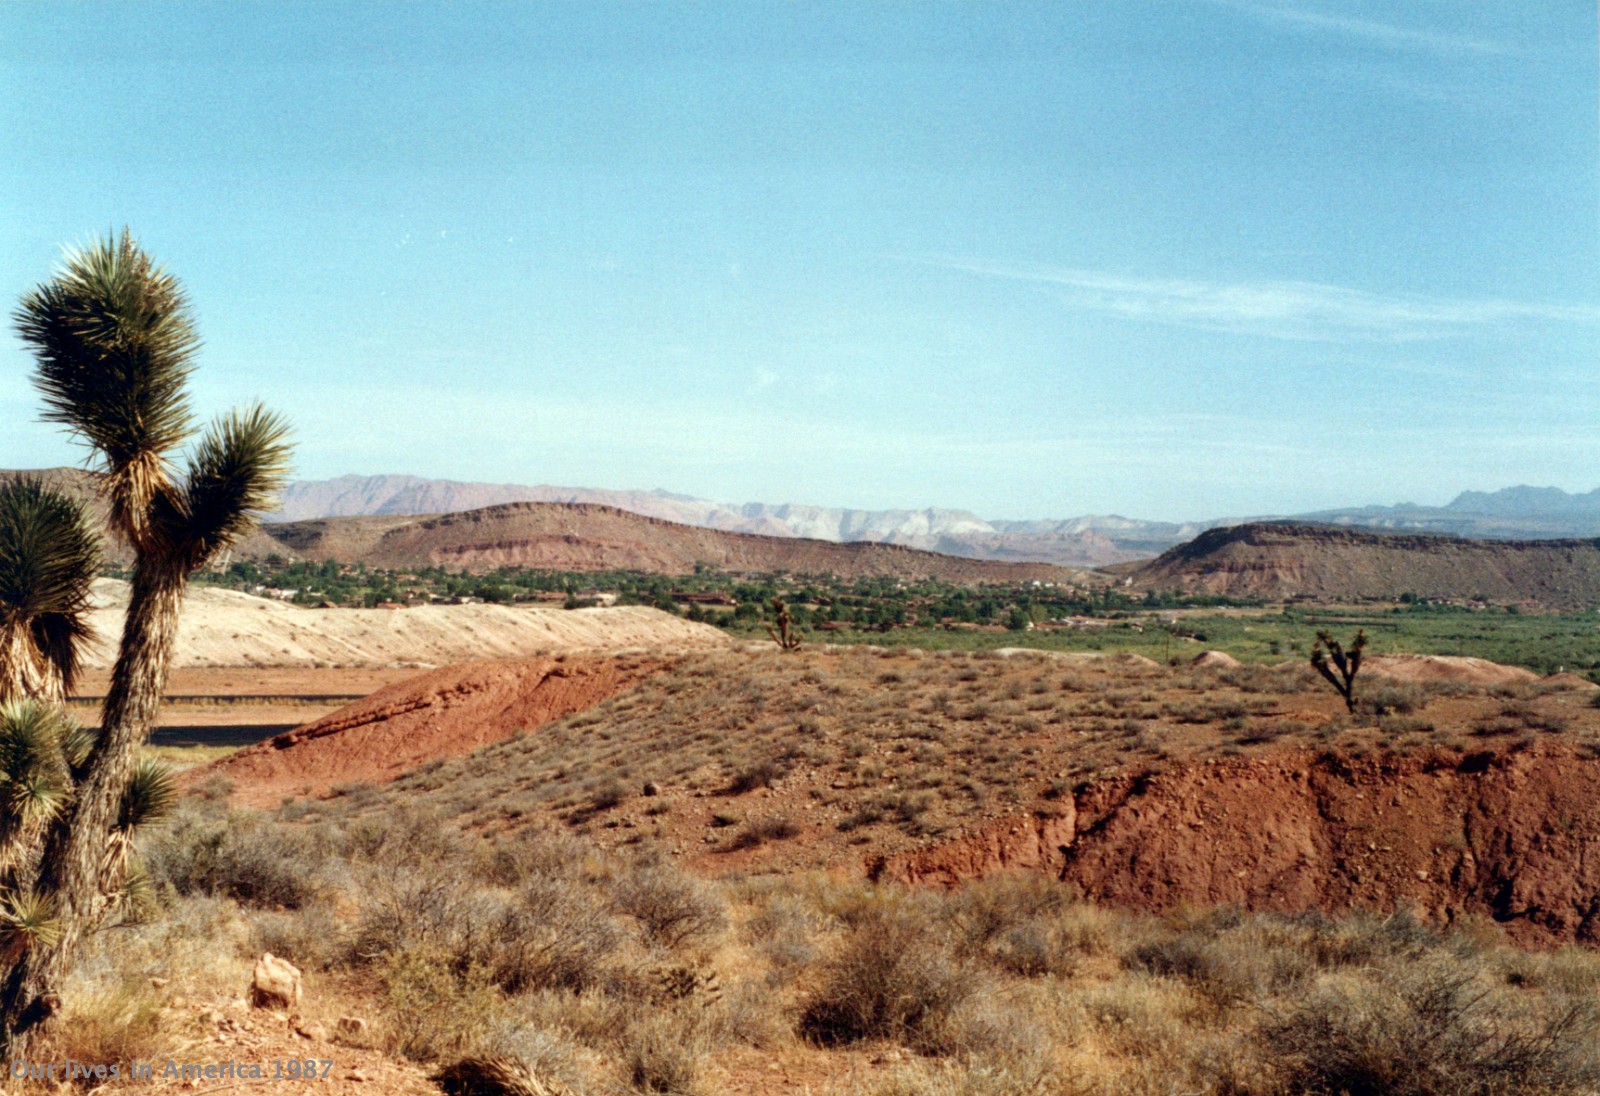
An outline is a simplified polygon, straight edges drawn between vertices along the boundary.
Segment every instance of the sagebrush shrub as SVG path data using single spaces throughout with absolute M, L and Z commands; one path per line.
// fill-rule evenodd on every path
M 920 1046 L 955 1009 L 983 988 L 982 974 L 948 953 L 909 907 L 878 906 L 854 926 L 833 958 L 823 965 L 821 985 L 808 999 L 801 1014 L 800 1031 L 806 1039 L 828 1047 L 871 1038 L 896 1039 Z
M 298 909 L 312 901 L 319 891 L 319 868 L 323 858 L 312 835 L 268 822 L 257 815 L 242 812 L 216 818 L 186 808 L 169 824 L 154 832 L 143 845 L 145 868 L 155 886 L 169 886 L 179 894 L 227 897 L 255 907 Z
M 1589 1093 L 1600 1083 L 1600 1060 L 1596 1053 L 1597 1011 L 1589 998 L 1550 998 L 1532 1011 L 1500 989 L 1485 988 L 1465 966 L 1438 955 L 1430 961 L 1365 977 L 1348 974 L 1327 979 L 1297 1005 L 1265 1027 L 1262 1040 L 1281 1068 L 1288 1090 L 1323 1096 L 1509 1096 L 1520 1093 Z
M 703 940 L 719 932 L 724 924 L 722 905 L 706 885 L 675 870 L 662 866 L 642 866 L 618 874 L 608 884 L 612 904 L 616 910 L 637 920 L 647 940 L 663 947 L 675 949 L 692 940 Z

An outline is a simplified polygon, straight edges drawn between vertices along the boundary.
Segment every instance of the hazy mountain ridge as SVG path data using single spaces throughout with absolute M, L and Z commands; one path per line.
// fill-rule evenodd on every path
M 724 504 L 658 489 L 625 491 L 543 485 L 487 484 L 403 476 L 347 476 L 325 481 L 298 481 L 289 488 L 274 522 L 305 521 L 326 517 L 419 515 L 459 512 L 515 502 L 552 502 L 609 506 L 656 519 L 729 532 L 850 543 L 871 541 L 984 560 L 1045 562 L 1070 567 L 1096 566 L 1148 557 L 1226 521 L 1179 523 L 1143 521 L 1112 515 L 1026 521 L 986 520 L 967 510 L 940 508 L 868 510 L 789 503 Z
M 1590 492 L 1573 494 L 1554 487 L 1515 486 L 1492 492 L 1464 491 L 1448 504 L 1444 509 L 1471 514 L 1497 516 L 1515 519 L 1538 515 L 1550 518 L 1564 516 L 1592 519 L 1600 524 L 1600 488 Z
M 1463 492 L 1444 507 L 1427 507 L 1409 504 L 1322 511 L 1293 515 L 1292 520 L 1377 529 L 1498 540 L 1585 538 L 1600 536 L 1600 493 L 1570 494 L 1557 488 L 1512 487 L 1493 492 Z
M 984 519 L 967 510 L 943 508 L 866 510 L 794 504 L 749 503 L 730 505 L 661 490 L 616 490 L 438 480 L 406 475 L 345 476 L 323 481 L 298 481 L 289 487 L 274 523 L 330 517 L 391 517 L 456 513 L 516 502 L 544 502 L 608 506 L 660 520 L 727 532 L 850 543 L 883 543 L 979 560 L 1049 563 L 1069 567 L 1092 567 L 1148 559 L 1213 529 L 1272 518 L 1267 516 L 1184 522 L 1149 521 L 1114 515 L 1087 515 L 1062 519 Z M 1557 488 L 1517 486 L 1491 492 L 1463 491 L 1445 506 L 1398 505 L 1357 507 L 1293 515 L 1291 520 L 1386 531 L 1503 540 L 1600 537 L 1600 490 L 1573 494 Z M 42 479 L 86 498 L 100 515 L 96 474 L 70 468 L 0 471 L 0 480 L 16 477 Z M 260 555 L 275 541 L 256 533 L 240 548 L 243 555 Z M 113 559 L 123 555 L 120 545 L 109 544 Z
M 842 542 L 879 542 L 986 560 L 1047 562 L 1065 566 L 1099 566 L 1152 557 L 1211 529 L 1277 517 L 1264 515 L 1183 522 L 1142 520 L 1115 515 L 1086 515 L 1062 519 L 986 519 L 966 510 L 941 508 L 866 510 L 787 503 L 725 504 L 661 490 L 613 490 L 542 485 L 490 484 L 394 475 L 365 477 L 350 475 L 324 481 L 301 481 L 290 486 L 276 521 L 310 520 L 323 517 L 439 514 L 526 501 L 604 505 L 663 520 L 730 532 Z M 1574 495 L 1560 489 L 1517 486 L 1492 492 L 1464 491 L 1445 506 L 1396 505 L 1355 507 L 1289 515 L 1296 520 L 1397 531 L 1496 539 L 1527 539 L 1600 536 L 1600 490 Z

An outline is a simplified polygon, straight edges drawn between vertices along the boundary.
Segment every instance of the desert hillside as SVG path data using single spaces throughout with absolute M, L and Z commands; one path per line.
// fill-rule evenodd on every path
M 482 659 L 434 670 L 400 681 L 328 715 L 236 752 L 204 770 L 204 776 L 220 775 L 237 783 L 236 801 L 262 807 L 278 803 L 283 795 L 325 794 L 336 786 L 391 780 L 429 762 L 465 754 L 593 706 L 635 684 L 660 666 L 635 656 L 606 658 L 559 655 L 511 659 Z
M 1527 602 L 1553 608 L 1585 609 L 1600 605 L 1600 540 L 1487 541 L 1437 536 L 1381 534 L 1323 526 L 1257 523 L 1212 530 L 1167 552 L 1131 574 L 1135 586 L 1193 593 L 1269 599 L 1301 597 L 1330 601 L 1396 597 L 1408 593 L 1427 598 L 1481 599 L 1504 603 Z
M 609 846 L 646 845 L 703 874 L 826 871 L 944 886 L 1006 870 L 1043 871 L 1117 906 L 1161 910 L 1186 903 L 1284 911 L 1363 905 L 1421 910 L 1439 924 L 1482 915 L 1525 940 L 1599 940 L 1592 825 L 1552 821 L 1581 818 L 1600 790 L 1600 717 L 1588 682 L 1549 680 L 1474 659 L 1405 660 L 1365 683 L 1363 713 L 1353 718 L 1305 666 L 1247 667 L 1209 659 L 1175 670 L 1135 656 L 924 654 L 858 649 L 720 650 L 660 660 L 480 662 L 433 672 L 189 775 L 195 785 L 219 774 L 235 781 L 241 801 L 260 805 L 374 781 L 350 806 L 359 812 L 385 801 L 425 804 L 477 832 L 567 829 Z
M 478 604 L 424 606 L 406 609 L 309 609 L 235 592 L 201 587 L 189 590 L 182 613 L 175 665 L 180 668 L 234 666 L 273 667 L 439 665 L 485 657 L 520 657 L 542 652 L 671 646 L 675 649 L 726 646 L 730 640 L 715 627 L 694 623 L 652 608 L 638 606 L 571 610 Z M 101 638 L 118 636 L 128 597 L 128 584 L 114 580 L 97 581 L 92 624 Z M 115 658 L 114 641 L 103 640 L 84 662 L 89 669 L 104 668 Z
M 332 559 L 384 567 L 442 567 L 473 572 L 514 565 L 569 571 L 633 570 L 664 574 L 689 574 L 699 563 L 734 572 L 831 573 L 841 577 L 882 576 L 970 583 L 987 582 L 1064 581 L 1072 572 L 1053 565 L 978 561 L 878 543 L 840 543 L 800 538 L 730 533 L 648 518 L 608 506 L 559 503 L 511 503 L 465 512 L 423 517 L 391 516 L 329 519 L 269 525 L 264 530 L 290 553 L 314 560 Z

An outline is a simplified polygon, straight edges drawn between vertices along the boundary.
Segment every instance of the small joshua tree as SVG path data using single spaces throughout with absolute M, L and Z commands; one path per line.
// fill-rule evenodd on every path
M 767 625 L 767 630 L 783 651 L 796 651 L 801 645 L 801 638 L 795 627 L 790 610 L 781 597 L 774 597 L 771 603 L 776 623 Z
M 1361 629 L 1347 652 L 1327 631 L 1318 631 L 1310 656 L 1311 665 L 1332 685 L 1345 701 L 1349 712 L 1354 713 L 1357 705 L 1353 690 L 1353 683 L 1361 665 L 1362 653 L 1366 644 L 1365 632 Z

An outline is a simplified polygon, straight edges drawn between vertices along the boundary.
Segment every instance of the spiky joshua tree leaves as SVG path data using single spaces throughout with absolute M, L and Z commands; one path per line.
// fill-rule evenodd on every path
M 81 644 L 93 636 L 87 622 L 90 590 L 100 562 L 99 542 L 80 504 L 69 495 L 20 478 L 0 486 L 0 963 L 11 964 L 31 948 L 55 944 L 60 934 L 53 901 L 35 889 L 44 832 L 67 808 L 93 739 L 60 706 L 75 679 Z
M 257 406 L 216 419 L 193 446 L 181 471 L 174 464 L 196 431 L 186 385 L 201 344 L 179 281 L 154 263 L 126 231 L 68 254 L 52 279 L 23 297 L 14 315 L 18 333 L 36 356 L 35 382 L 44 400 L 45 419 L 65 426 L 90 449 L 102 475 L 112 529 L 133 551 L 130 599 L 98 733 L 87 750 L 70 795 L 41 834 L 32 907 L 0 912 L 0 926 L 25 923 L 50 926 L 7 952 L 11 960 L 0 988 L 0 1032 L 14 1054 L 25 1048 L 56 1007 L 56 991 L 84 934 L 101 925 L 124 893 L 131 829 L 171 805 L 171 780 L 139 763 L 138 752 L 155 720 L 176 639 L 180 601 L 188 577 L 238 540 L 275 498 L 287 478 L 289 450 L 285 421 Z
M 30 696 L 60 702 L 71 688 L 77 671 L 80 644 L 93 637 L 88 622 L 90 590 L 100 564 L 99 542 L 80 504 L 69 496 L 20 478 L 0 486 L 0 705 Z
M 1318 631 L 1310 656 L 1311 665 L 1337 690 L 1346 703 L 1349 712 L 1355 713 L 1357 704 L 1353 690 L 1354 681 L 1361 664 L 1362 654 L 1367 642 L 1365 632 L 1361 629 L 1347 652 L 1327 631 Z
M 59 944 L 63 926 L 54 892 L 40 885 L 41 859 L 47 831 L 66 816 L 97 739 L 59 705 L 26 698 L 0 706 L 0 962 L 14 967 L 27 953 Z M 169 768 L 157 762 L 141 759 L 124 794 L 101 861 L 100 886 L 108 907 L 113 909 L 128 899 L 139 874 L 130 875 L 133 833 L 138 826 L 164 818 L 177 804 L 177 787 Z

